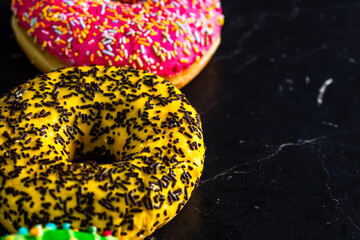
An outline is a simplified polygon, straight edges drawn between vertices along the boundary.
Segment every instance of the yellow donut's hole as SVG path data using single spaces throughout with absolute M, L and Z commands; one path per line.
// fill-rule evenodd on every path
M 105 164 L 109 164 L 113 163 L 116 159 L 115 156 L 111 155 L 97 155 L 93 154 L 91 155 L 79 155 L 75 156 L 72 160 L 73 163 L 89 163 L 93 162 L 99 165 Z

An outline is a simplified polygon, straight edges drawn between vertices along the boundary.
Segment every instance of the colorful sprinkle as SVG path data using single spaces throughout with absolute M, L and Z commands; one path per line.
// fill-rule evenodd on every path
M 42 227 L 41 225 L 38 225 L 34 226 L 34 227 L 30 229 L 30 234 L 33 236 L 38 236 L 42 235 L 43 232 Z
M 104 65 L 111 63 L 120 66 L 136 63 L 136 67 L 158 73 L 163 76 L 174 76 L 192 64 L 208 50 L 213 42 L 220 37 L 221 26 L 224 18 L 219 0 L 205 0 L 201 1 L 185 0 L 168 0 L 158 1 L 152 0 L 136 1 L 136 4 L 126 4 L 115 1 L 91 0 L 48 0 L 30 1 L 14 0 L 12 7 L 19 18 L 19 24 L 27 29 L 27 32 L 38 39 L 44 49 L 55 55 L 68 64 L 85 65 L 97 64 Z M 89 50 L 90 54 L 78 54 Z M 145 59 L 154 59 L 149 62 Z M 92 45 L 95 41 L 96 45 Z
M 62 227 L 62 229 L 66 230 L 71 228 L 71 224 L 69 223 L 64 223 Z
M 53 223 L 47 223 L 45 226 L 45 228 L 52 230 L 56 230 L 57 228 L 57 226 Z
M 29 234 L 28 233 L 28 229 L 24 227 L 21 227 L 20 229 L 19 227 L 18 234 L 23 235 Z

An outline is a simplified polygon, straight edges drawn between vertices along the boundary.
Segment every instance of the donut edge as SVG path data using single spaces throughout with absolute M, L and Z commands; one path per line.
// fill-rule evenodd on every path
M 26 30 L 18 24 L 18 20 L 16 16 L 12 14 L 11 21 L 11 26 L 13 30 L 16 40 L 21 48 L 32 64 L 42 72 L 49 72 L 60 68 L 67 67 L 72 67 L 63 61 L 46 51 L 41 48 L 40 45 L 35 42 L 33 38 L 26 34 Z M 222 38 L 218 37 L 220 38 L 215 39 L 212 45 L 207 52 L 203 56 L 200 61 L 194 63 L 188 68 L 182 71 L 178 74 L 172 77 L 160 76 L 166 79 L 173 83 L 176 87 L 180 89 L 187 85 L 192 80 L 203 70 L 210 60 L 216 51 L 220 44 Z
M 192 80 L 202 71 L 209 62 L 219 46 L 221 42 L 221 38 L 219 37 L 214 41 L 212 45 L 209 49 L 206 54 L 204 54 L 200 61 L 194 63 L 188 68 L 182 71 L 177 75 L 173 77 L 167 78 L 171 82 L 178 88 L 180 89 L 187 85 Z
M 32 64 L 42 72 L 50 72 L 57 69 L 65 67 L 71 67 L 68 65 L 59 59 L 55 57 L 48 52 L 43 50 L 34 40 L 31 36 L 27 35 L 25 30 L 18 24 L 18 20 L 14 14 L 11 18 L 11 26 L 13 30 L 16 40 L 21 48 Z
M 3 219 L 5 218 L 0 218 L 0 223 L 10 234 L 14 234 L 18 231 L 13 227 L 12 223 L 7 220 Z

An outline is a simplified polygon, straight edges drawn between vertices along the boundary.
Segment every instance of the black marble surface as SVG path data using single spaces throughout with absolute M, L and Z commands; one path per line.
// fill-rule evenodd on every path
M 360 239 L 360 29 L 360 1 L 288 0 L 224 0 L 222 3 L 226 20 L 222 36 L 222 44 L 213 59 L 200 75 L 183 90 L 192 103 L 202 115 L 207 147 L 206 164 L 200 185 L 181 213 L 168 224 L 154 233 L 148 240 L 220 239 Z M 0 64 L 1 94 L 39 73 L 28 61 L 17 45 L 10 29 L 10 0 L 1 1 L 1 45 Z

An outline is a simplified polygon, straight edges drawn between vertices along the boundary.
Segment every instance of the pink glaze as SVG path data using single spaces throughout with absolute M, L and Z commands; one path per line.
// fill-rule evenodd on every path
M 93 64 L 102 65 L 130 66 L 153 72 L 165 77 L 173 77 L 197 61 L 208 51 L 214 41 L 220 37 L 223 20 L 222 10 L 219 0 L 149 0 L 131 4 L 108 0 L 13 0 L 12 7 L 14 12 L 19 20 L 19 24 L 26 29 L 28 34 L 36 38 L 38 43 L 51 53 L 71 65 L 89 65 Z

